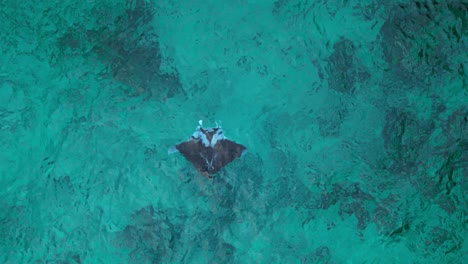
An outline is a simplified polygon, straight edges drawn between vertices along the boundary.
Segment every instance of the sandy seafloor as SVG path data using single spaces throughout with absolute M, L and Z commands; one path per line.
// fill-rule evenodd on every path
M 467 237 L 468 113 L 467 103 L 468 47 L 468 3 L 461 1 L 386 1 L 224 0 L 148 1 L 138 0 L 28 1 L 2 0 L 0 12 L 0 263 L 461 263 L 468 253 Z M 225 167 L 212 181 L 202 176 L 179 154 L 168 155 L 167 148 L 190 137 L 201 118 L 208 127 L 220 122 L 227 137 L 248 147 L 248 154 Z

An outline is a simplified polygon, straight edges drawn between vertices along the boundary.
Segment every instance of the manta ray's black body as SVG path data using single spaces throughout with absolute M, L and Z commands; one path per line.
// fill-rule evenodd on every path
M 169 153 L 176 152 L 180 152 L 187 160 L 191 162 L 198 171 L 203 175 L 210 178 L 222 168 L 235 159 L 241 156 L 246 151 L 246 147 L 242 145 L 227 139 L 224 137 L 222 129 L 219 127 L 204 129 L 202 126 L 202 122 L 200 121 L 200 126 L 197 127 L 197 131 L 192 135 L 191 139 L 176 145 L 168 151 Z

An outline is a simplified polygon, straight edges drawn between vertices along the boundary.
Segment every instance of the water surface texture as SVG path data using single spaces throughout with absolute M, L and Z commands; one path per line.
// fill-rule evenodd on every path
M 99 0 L 66 0 L 30 1 L 2 0 L 0 12 L 0 263 L 385 263 L 460 263 L 467 256 L 468 190 L 468 83 L 468 5 L 465 1 L 307 0 Z M 202 176 L 180 155 L 166 153 L 170 147 L 190 137 L 201 118 L 207 127 L 220 123 L 227 137 L 246 146 L 250 152 L 225 167 L 212 181 Z

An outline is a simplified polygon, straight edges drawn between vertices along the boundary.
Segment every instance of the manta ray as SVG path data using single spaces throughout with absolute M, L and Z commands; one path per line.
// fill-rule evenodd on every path
M 224 135 L 223 131 L 219 125 L 212 128 L 203 128 L 203 124 L 202 120 L 199 120 L 199 125 L 189 140 L 183 142 L 171 147 L 167 153 L 170 154 L 177 152 L 181 153 L 189 162 L 191 162 L 201 175 L 211 178 L 216 173 L 229 163 L 246 153 L 247 149 L 246 147 L 228 139 Z

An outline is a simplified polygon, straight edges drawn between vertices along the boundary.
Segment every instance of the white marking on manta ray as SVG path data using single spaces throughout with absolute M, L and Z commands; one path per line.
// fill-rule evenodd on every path
M 199 126 L 195 129 L 198 129 L 193 133 L 192 137 L 196 140 L 201 140 L 201 141 L 205 147 L 214 147 L 218 141 L 226 139 L 220 126 L 216 123 L 217 127 L 216 126 L 217 131 L 212 135 L 211 143 L 208 139 L 205 133 L 212 133 L 215 129 L 211 128 L 204 129 L 202 125 L 204 121 L 200 120 L 199 121 Z M 202 129 L 206 131 L 207 132 L 203 132 Z
M 201 153 L 200 152 L 200 156 L 205 160 L 207 168 L 207 170 L 213 170 L 214 168 L 213 163 L 217 156 L 217 154 L 216 154 L 212 157 L 211 161 L 207 161 L 209 160 Z
M 171 146 L 168 150 L 168 154 L 171 154 L 179 152 L 176 147 L 177 146 Z
M 211 144 L 210 146 L 213 147 L 215 146 L 218 140 L 224 140 L 225 138 L 223 134 L 223 132 L 221 128 L 218 128 L 218 129 L 214 135 L 213 135 L 212 139 Z

